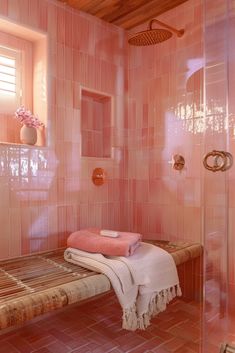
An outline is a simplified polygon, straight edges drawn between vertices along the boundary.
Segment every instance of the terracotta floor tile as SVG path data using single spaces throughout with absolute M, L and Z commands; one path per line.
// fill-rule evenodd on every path
M 200 330 L 199 320 L 201 314 L 197 303 L 189 302 L 185 303 L 179 299 L 170 304 L 165 312 L 160 313 L 157 317 L 152 320 L 152 324 L 144 331 L 138 330 L 134 332 L 127 331 L 122 329 L 121 318 L 122 314 L 120 306 L 115 297 L 110 295 L 95 301 L 83 305 L 71 307 L 62 312 L 33 323 L 20 329 L 4 334 L 0 336 L 0 353 L 116 353 L 198 353 L 198 345 Z M 183 347 L 185 351 L 179 351 Z
M 138 335 L 142 337 L 146 340 L 150 340 L 154 338 L 156 336 L 156 332 L 154 330 L 153 332 L 149 330 L 149 326 L 146 330 L 140 330 L 138 331 Z
M 113 352 L 113 349 L 117 349 L 118 348 L 117 344 L 116 347 L 113 342 L 109 342 L 99 347 L 94 349 L 92 352 L 95 353 L 104 353 Z
M 35 324 L 33 324 L 29 326 L 25 326 L 25 327 L 20 329 L 17 331 L 20 336 L 26 340 L 28 341 L 26 342 L 32 342 L 38 340 L 42 338 L 46 335 L 47 332 L 43 329 L 41 327 L 39 331 L 38 328 L 39 327 Z
M 64 343 L 66 343 L 70 341 L 71 339 L 71 337 L 60 330 L 55 329 L 57 328 L 53 328 L 49 330 L 48 333 L 49 334 L 52 336 L 53 336 L 58 340 Z
M 186 342 L 189 341 L 196 341 L 200 335 L 200 330 L 196 328 L 188 321 L 173 327 L 168 330 L 168 332 L 175 336 L 185 340 Z
M 184 346 L 185 342 L 183 339 L 175 337 L 171 340 L 163 344 L 162 345 L 163 348 L 165 348 L 171 352 L 175 352 L 178 349 Z
M 23 339 L 18 335 L 16 334 L 7 340 L 10 344 L 16 348 L 20 353 L 30 353 L 35 349 L 30 345 Z
M 51 353 L 46 347 L 42 347 L 44 348 L 41 348 L 37 350 L 33 351 L 33 353 Z
M 46 336 L 34 341 L 30 342 L 30 344 L 34 349 L 38 349 L 40 348 L 48 345 L 55 342 L 56 340 L 56 338 L 52 336 L 46 335 Z
M 89 348 L 85 347 L 81 347 L 83 348 L 79 348 L 72 351 L 72 353 L 92 353 L 92 352 Z
M 118 348 L 125 351 L 129 351 L 134 348 L 137 349 L 137 347 L 146 342 L 146 340 L 142 337 L 141 337 L 134 333 L 132 333 L 128 336 L 120 337 L 121 339 L 118 338 L 114 341 L 118 344 Z
M 173 318 L 167 321 L 164 321 L 158 325 L 159 328 L 165 331 L 169 331 L 172 328 L 180 324 L 181 323 L 185 323 L 183 322 L 189 321 L 184 319 L 183 319 L 179 317 L 180 318 L 174 318 L 173 316 Z
M 80 348 L 87 345 L 90 342 L 85 338 L 82 337 L 78 338 L 72 338 L 71 341 L 67 342 L 67 344 L 66 345 L 72 349 L 75 349 Z
M 192 351 L 199 352 L 200 350 L 201 344 L 197 342 L 198 343 L 194 342 L 190 342 L 190 341 L 186 343 L 185 346 L 186 346 L 192 350 Z
M 67 353 L 71 352 L 71 350 L 68 346 L 64 345 L 61 341 L 57 341 L 53 343 L 52 343 L 46 347 L 49 351 L 49 352 L 54 353 Z
M 115 331 L 112 331 L 112 326 L 108 326 L 108 327 L 102 324 L 103 323 L 99 323 L 97 324 L 92 326 L 91 329 L 94 332 L 95 336 L 97 332 L 98 333 L 110 339 L 115 339 L 116 337 Z
M 163 343 L 163 341 L 159 338 L 154 338 L 151 340 L 149 340 L 142 344 L 137 348 L 135 347 L 129 351 L 127 352 L 130 353 L 144 353 L 148 352 L 153 349 L 157 348 L 159 345 Z
M 165 348 L 164 348 L 160 346 L 161 347 L 157 347 L 157 348 L 152 350 L 152 352 L 157 353 L 170 353 L 170 351 Z M 183 351 L 182 353 L 184 353 Z
M 82 333 L 86 330 L 89 330 L 90 325 L 87 324 L 83 322 L 79 319 L 77 323 L 73 323 L 70 325 L 64 325 L 64 328 L 62 330 L 65 334 L 74 335 L 72 334 L 76 335 L 80 333 Z
M 91 335 L 93 333 L 91 329 L 88 327 L 83 327 L 83 328 L 71 333 L 71 337 L 75 339 L 86 338 L 86 337 Z
M 155 325 L 151 325 L 150 330 L 151 328 L 151 333 L 155 335 L 153 336 L 157 336 L 164 340 L 162 341 L 167 341 L 171 340 L 174 336 L 170 333 L 166 331 L 162 330 L 157 326 Z
M 192 350 L 186 346 L 184 346 L 180 347 L 177 351 L 176 349 L 175 353 L 183 353 L 181 352 L 188 353 L 199 353 L 197 352 L 193 350 Z
M 18 353 L 19 351 L 8 342 L 0 342 L 0 353 Z

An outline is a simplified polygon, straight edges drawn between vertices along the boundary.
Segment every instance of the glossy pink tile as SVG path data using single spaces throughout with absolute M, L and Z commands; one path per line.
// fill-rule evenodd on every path
M 4 220 L 3 236 L 0 241 L 2 258 L 54 248 L 65 245 L 67 236 L 71 232 L 81 227 L 96 226 L 121 229 L 128 229 L 128 217 L 121 211 L 120 202 L 128 198 L 128 191 L 119 177 L 122 168 L 123 174 L 123 154 L 119 153 L 114 159 L 107 159 L 111 154 L 111 102 L 109 98 L 105 104 L 94 101 L 90 114 L 86 114 L 84 104 L 81 110 L 81 85 L 92 91 L 99 91 L 108 97 L 111 95 L 121 103 L 124 98 L 123 84 L 126 64 L 124 58 L 126 51 L 124 40 L 124 31 L 108 25 L 53 1 L 44 0 L 40 1 L 2 0 L 0 6 L 0 14 L 29 27 L 36 31 L 41 29 L 47 36 L 49 53 L 45 51 L 45 43 L 38 43 L 34 50 L 35 85 L 34 90 L 38 106 L 34 106 L 39 115 L 47 118 L 45 135 L 40 137 L 46 139 L 46 146 L 42 150 L 37 147 L 1 145 L 1 201 L 5 206 L 1 208 L 1 216 Z M 19 142 L 18 133 L 19 127 L 10 115 L 1 115 L 1 124 L 0 141 Z M 93 186 L 91 178 L 94 167 L 104 167 L 108 174 L 108 182 L 119 188 L 118 193 L 108 192 L 108 183 L 99 188 Z M 120 115 L 112 118 L 112 125 L 119 137 L 123 136 L 124 117 L 118 110 L 113 112 Z M 89 157 L 97 152 L 97 159 L 91 159 L 88 166 L 81 154 L 81 127 L 86 130 L 82 139 Z M 44 76 L 48 60 L 48 75 Z M 17 225 L 17 230 L 13 230 L 13 224 Z M 43 86 L 47 77 L 48 83 Z M 115 176 L 111 170 L 115 169 Z M 46 106 L 44 99 L 48 100 Z

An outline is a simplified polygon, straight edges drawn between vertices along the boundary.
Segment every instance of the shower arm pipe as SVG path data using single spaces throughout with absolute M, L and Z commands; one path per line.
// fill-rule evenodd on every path
M 183 36 L 184 32 L 184 30 L 183 29 L 179 30 L 176 29 L 156 19 L 152 19 L 149 24 L 149 29 L 152 30 L 152 25 L 154 22 L 157 23 L 163 27 L 164 27 L 175 33 L 179 37 Z

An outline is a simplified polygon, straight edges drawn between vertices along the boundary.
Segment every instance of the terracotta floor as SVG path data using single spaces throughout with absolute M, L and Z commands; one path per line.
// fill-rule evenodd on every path
M 198 341 L 200 334 L 200 309 L 197 303 L 187 303 L 177 300 L 168 306 L 168 310 L 160 314 L 152 320 L 152 325 L 145 331 L 131 332 L 121 329 L 121 310 L 117 301 L 114 295 L 107 295 L 98 300 L 79 306 L 68 308 L 64 311 L 31 324 L 17 330 L 0 336 L 0 353 L 28 353 L 32 352 L 37 353 L 104 353 L 108 352 L 117 353 L 127 352 L 134 353 L 148 353 L 152 352 L 159 353 L 166 353 L 170 352 L 181 353 L 199 353 L 199 347 Z

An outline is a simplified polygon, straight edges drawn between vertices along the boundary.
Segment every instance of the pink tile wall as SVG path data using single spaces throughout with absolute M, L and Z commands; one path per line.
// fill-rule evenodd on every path
M 31 147 L 0 144 L 0 220 L 1 224 L 0 259 L 63 246 L 69 233 L 77 229 L 90 226 L 118 229 L 128 229 L 128 193 L 126 145 L 124 99 L 125 89 L 126 51 L 123 31 L 85 14 L 77 12 L 56 2 L 48 0 L 0 0 L 0 15 L 36 30 L 44 31 L 48 36 L 48 116 L 46 133 L 47 137 L 47 147 Z M 101 91 L 113 97 L 114 103 L 113 119 L 111 128 L 113 159 L 80 157 L 81 142 L 81 132 L 80 128 L 81 110 L 80 90 L 82 85 L 90 90 Z M 96 167 L 101 167 L 106 170 L 108 177 L 107 183 L 100 187 L 94 186 L 91 181 L 92 170 Z
M 202 75 L 198 70 L 203 66 L 202 17 L 202 1 L 190 0 L 158 18 L 164 22 L 179 29 L 185 28 L 185 35 L 181 38 L 173 37 L 169 40 L 158 45 L 146 47 L 129 47 L 130 60 L 129 83 L 129 109 L 128 124 L 130 195 L 133 209 L 132 222 L 132 228 L 143 233 L 148 238 L 158 238 L 174 240 L 202 241 L 201 160 L 202 156 L 203 118 L 201 105 L 202 99 Z M 184 157 L 186 162 L 185 169 L 181 172 L 173 170 L 170 163 L 173 154 L 180 154 Z M 148 25 L 140 26 L 137 30 L 144 30 Z

